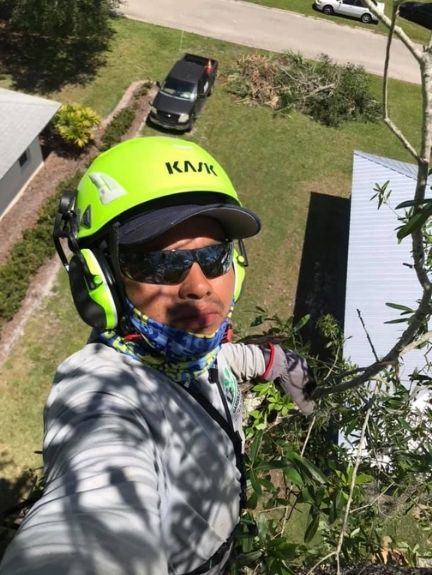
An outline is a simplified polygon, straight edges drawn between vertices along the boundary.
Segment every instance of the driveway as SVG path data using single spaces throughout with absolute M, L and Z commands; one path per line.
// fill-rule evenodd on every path
M 370 73 L 382 75 L 386 41 L 386 37 L 361 28 L 354 28 L 337 24 L 343 20 L 334 17 L 328 21 L 278 9 L 270 8 L 238 0 L 156 0 L 125 0 L 122 10 L 125 15 L 130 18 L 198 34 L 256 48 L 266 49 L 279 52 L 289 50 L 299 51 L 307 57 L 315 58 L 322 53 L 326 53 L 334 60 L 340 63 L 350 62 L 364 66 Z M 416 83 L 420 83 L 420 72 L 415 60 L 401 42 L 395 42 L 390 70 L 390 77 Z

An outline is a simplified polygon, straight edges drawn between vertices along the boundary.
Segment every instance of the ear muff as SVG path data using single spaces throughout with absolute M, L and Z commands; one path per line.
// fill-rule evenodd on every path
M 244 255 L 243 255 L 236 250 L 238 249 L 234 249 L 233 260 L 233 265 L 235 277 L 234 292 L 234 302 L 237 302 L 240 296 L 243 283 L 245 276 L 245 269 L 247 265 L 247 261 Z
M 73 255 L 69 263 L 69 278 L 72 297 L 80 317 L 89 325 L 99 330 L 108 330 L 113 329 L 117 326 L 121 307 L 114 288 L 115 282 L 109 267 L 101 253 L 98 257 L 91 249 L 83 249 Z

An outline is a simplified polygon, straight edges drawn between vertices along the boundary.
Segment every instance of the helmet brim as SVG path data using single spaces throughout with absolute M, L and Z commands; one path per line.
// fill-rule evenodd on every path
M 125 245 L 138 244 L 152 240 L 161 236 L 172 228 L 189 219 L 196 216 L 205 216 L 213 218 L 219 222 L 227 238 L 231 240 L 247 238 L 260 232 L 261 224 L 257 215 L 251 211 L 236 205 L 219 203 L 220 204 L 186 204 L 163 207 L 138 214 L 124 222 L 119 229 L 119 245 Z

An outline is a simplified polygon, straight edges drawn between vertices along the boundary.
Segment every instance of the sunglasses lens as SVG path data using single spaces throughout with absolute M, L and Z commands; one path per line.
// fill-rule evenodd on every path
M 230 269 L 232 262 L 233 249 L 232 248 L 232 243 L 227 242 L 222 244 L 218 244 L 197 250 L 196 258 L 202 270 L 206 277 L 211 279 L 225 274 Z
M 173 285 L 183 281 L 194 262 L 198 262 L 205 276 L 211 279 L 224 274 L 231 268 L 233 253 L 233 245 L 230 241 L 193 250 L 187 250 L 148 252 L 142 252 L 136 248 L 132 250 L 121 249 L 119 256 L 120 267 L 123 274 L 133 280 L 140 282 L 147 283 Z

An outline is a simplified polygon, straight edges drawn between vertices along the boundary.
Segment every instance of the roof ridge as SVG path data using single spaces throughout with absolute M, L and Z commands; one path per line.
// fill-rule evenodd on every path
M 353 150 L 353 156 L 359 156 L 384 167 L 406 177 L 416 180 L 416 174 L 417 168 L 416 164 L 394 159 L 383 156 L 372 154 L 358 150 Z

